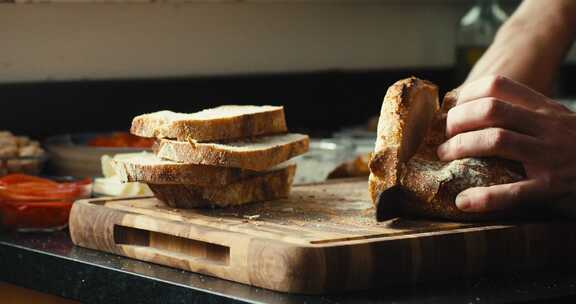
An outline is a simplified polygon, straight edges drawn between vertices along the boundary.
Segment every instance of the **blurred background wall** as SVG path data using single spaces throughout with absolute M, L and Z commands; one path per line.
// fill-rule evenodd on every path
M 447 67 L 453 64 L 454 33 L 456 24 L 470 2 L 403 1 L 396 2 L 356 0 L 343 2 L 309 1 L 260 2 L 256 1 L 171 3 L 61 4 L 3 5 L 0 10 L 2 49 L 0 55 L 0 81 L 9 82 L 20 81 L 216 75 L 296 72 L 341 69 L 367 70 L 415 67 Z
M 413 75 L 427 78 L 439 84 L 445 92 L 461 81 L 454 77 L 455 33 L 458 21 L 473 2 L 453 0 L 284 0 L 144 2 L 105 1 L 77 3 L 56 2 L 44 3 L 0 3 L 0 104 L 0 128 L 41 137 L 62 132 L 121 130 L 127 129 L 132 115 L 164 108 L 188 112 L 219 104 L 282 104 L 286 106 L 289 122 L 294 129 L 326 134 L 345 126 L 365 123 L 368 118 L 378 113 L 381 100 L 387 87 L 397 79 Z M 570 76 L 575 55 L 571 55 L 561 74 Z M 518 1 L 502 1 L 510 13 Z M 559 86 L 560 95 L 573 94 L 567 87 Z

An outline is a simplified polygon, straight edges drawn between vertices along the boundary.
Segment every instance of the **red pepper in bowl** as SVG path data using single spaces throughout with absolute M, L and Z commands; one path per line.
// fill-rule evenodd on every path
M 61 229 L 67 226 L 70 210 L 74 201 L 80 198 L 89 197 L 91 192 L 91 179 L 86 179 L 70 182 L 58 182 L 50 179 L 21 174 L 12 174 L 0 178 L 0 225 L 11 230 L 28 231 L 49 231 Z

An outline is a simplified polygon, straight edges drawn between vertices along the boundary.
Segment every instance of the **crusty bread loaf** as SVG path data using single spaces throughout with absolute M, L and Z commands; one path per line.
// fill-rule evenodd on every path
M 523 178 L 523 171 L 519 163 L 492 158 L 467 158 L 450 162 L 441 162 L 436 155 L 436 149 L 445 139 L 445 119 L 447 111 L 456 103 L 452 94 L 448 94 L 440 112 L 438 104 L 438 95 L 436 86 L 428 82 L 415 78 L 409 78 L 397 82 L 389 88 L 384 99 L 378 126 L 378 135 L 374 154 L 370 162 L 369 189 L 373 200 L 377 207 L 377 215 L 379 220 L 397 216 L 411 216 L 440 218 L 454 220 L 486 220 L 499 217 L 503 213 L 464 213 L 455 206 L 455 198 L 458 193 L 470 187 L 486 186 L 514 182 Z
M 164 139 L 159 141 L 155 148 L 158 157 L 184 163 L 188 163 L 227 167 L 238 168 L 257 171 L 264 171 L 291 158 L 304 153 L 309 149 L 309 139 L 307 135 L 297 134 L 285 134 L 281 135 L 267 136 L 254 138 L 231 142 L 225 144 L 209 143 L 184 142 Z
M 243 204 L 252 202 L 267 201 L 288 197 L 290 191 L 296 169 L 296 165 L 290 165 L 284 168 L 264 173 L 260 175 L 248 178 L 225 186 L 217 187 L 200 187 L 186 184 L 168 185 L 148 184 L 156 197 L 172 207 L 179 208 L 192 208 L 212 206 L 218 206 L 223 207 Z
M 153 154 L 145 153 L 125 159 L 117 159 L 112 162 L 115 170 L 122 182 L 139 182 L 157 184 L 186 184 L 200 186 L 221 186 L 233 183 L 245 178 L 253 176 L 259 173 L 254 171 L 231 168 L 202 165 L 177 163 L 172 161 L 162 160 Z
M 228 105 L 205 110 L 191 114 L 177 113 L 170 111 L 161 111 L 153 113 L 140 115 L 133 119 L 131 129 L 132 134 L 143 137 L 169 138 L 181 141 L 195 140 L 199 142 L 237 139 L 241 138 L 272 134 L 285 133 L 287 129 L 283 106 L 252 106 Z

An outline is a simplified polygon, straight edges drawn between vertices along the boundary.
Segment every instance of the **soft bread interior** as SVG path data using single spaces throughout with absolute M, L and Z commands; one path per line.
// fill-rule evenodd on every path
M 401 138 L 401 144 L 399 154 L 399 162 L 406 163 L 417 153 L 419 148 L 422 144 L 432 125 L 435 117 L 438 111 L 438 99 L 437 90 L 433 87 L 429 87 L 425 85 L 422 89 L 413 89 L 410 93 L 410 102 L 408 114 L 406 118 Z
M 189 141 L 193 145 L 202 145 L 208 147 L 212 147 L 216 149 L 224 149 L 230 151 L 242 152 L 245 151 L 255 151 L 269 149 L 279 146 L 284 146 L 299 142 L 308 140 L 308 136 L 303 134 L 291 133 L 278 135 L 264 136 L 239 140 L 235 140 L 223 143 L 224 142 L 212 143 L 198 143 L 193 140 Z
M 180 113 L 166 110 L 142 115 L 141 116 L 145 115 L 157 125 L 169 124 L 176 121 L 189 120 L 202 120 L 223 119 L 233 117 L 235 116 L 248 115 L 270 111 L 282 110 L 282 106 L 263 106 L 241 105 L 226 105 L 200 111 L 193 113 Z
M 215 108 L 207 109 L 191 114 L 187 117 L 182 117 L 181 119 L 209 120 L 214 119 L 222 119 L 236 116 L 247 115 L 269 111 L 275 111 L 283 109 L 279 106 L 267 106 L 269 105 L 262 106 L 240 105 L 227 105 L 221 106 Z

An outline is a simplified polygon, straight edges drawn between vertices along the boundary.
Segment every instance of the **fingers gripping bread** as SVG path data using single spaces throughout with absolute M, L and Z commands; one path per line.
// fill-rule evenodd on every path
M 445 139 L 445 119 L 447 111 L 456 103 L 451 93 L 447 95 L 441 110 L 439 109 L 437 87 L 429 82 L 414 78 L 409 78 L 397 82 L 389 88 L 383 102 L 375 150 L 370 165 L 369 191 L 376 206 L 379 220 L 397 216 L 411 216 L 440 218 L 454 220 L 486 220 L 501 216 L 501 214 L 477 214 L 461 212 L 455 205 L 455 198 L 458 193 L 470 187 L 486 186 L 514 182 L 523 178 L 523 171 L 517 163 L 496 159 L 467 158 L 450 162 L 441 162 L 436 155 L 436 149 Z

